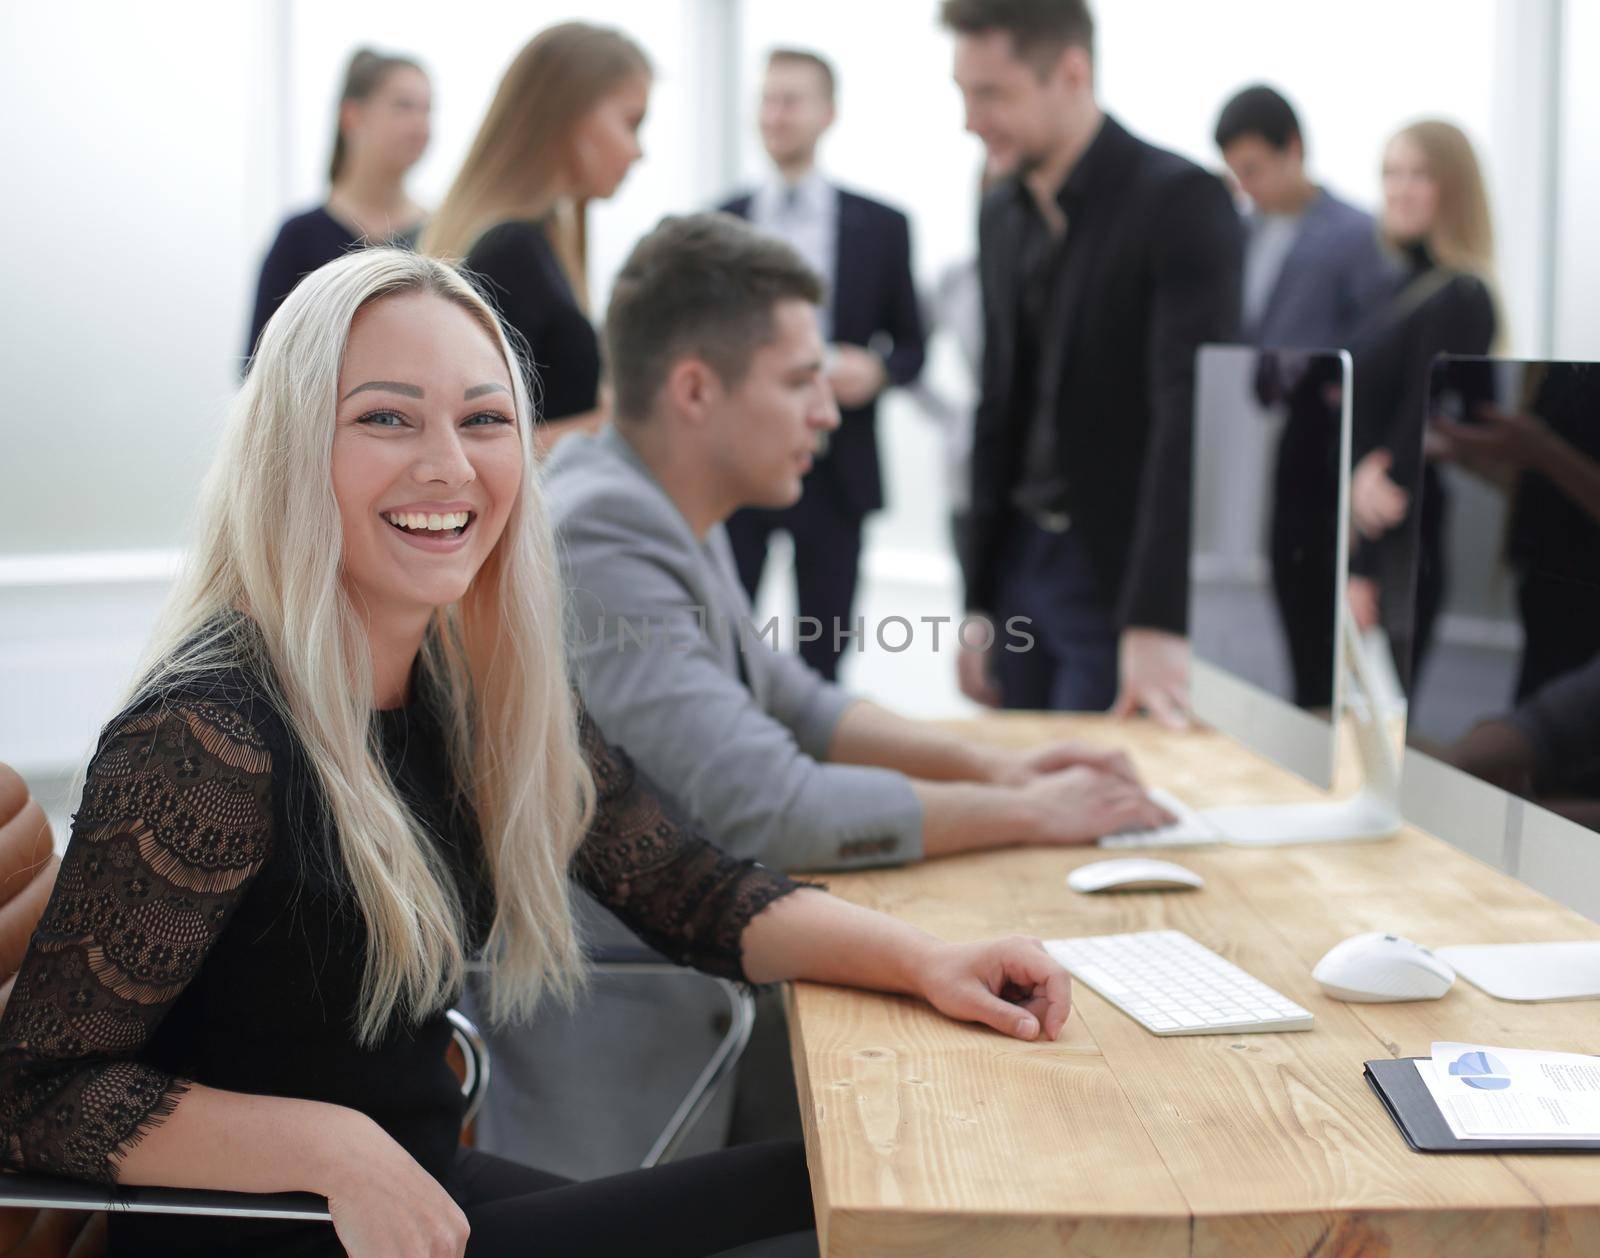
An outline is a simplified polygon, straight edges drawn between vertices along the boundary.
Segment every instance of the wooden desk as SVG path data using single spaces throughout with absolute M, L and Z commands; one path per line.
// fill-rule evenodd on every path
M 1600 1158 L 1593 1155 L 1419 1155 L 1409 1150 L 1361 1076 L 1367 1058 L 1427 1054 L 1434 1039 L 1575 1051 L 1600 1051 L 1600 1004 L 1515 1005 L 1491 1000 L 1463 980 L 1440 1002 L 1353 1006 L 1323 998 L 1309 971 L 1330 945 L 1355 932 L 1386 928 L 1431 944 L 1600 938 L 1599 926 L 1426 834 L 1410 829 L 1394 840 L 1368 845 L 1184 851 L 1178 858 L 1209 880 L 1201 893 L 1081 896 L 1064 887 L 1066 872 L 1103 854 L 1092 848 L 1010 850 L 829 879 L 834 892 L 957 940 L 1021 931 L 1044 938 L 1170 927 L 1184 930 L 1314 1012 L 1312 1032 L 1157 1039 L 1080 984 L 1072 1016 L 1057 1043 L 1027 1044 L 947 1021 L 917 1002 L 804 984 L 790 993 L 791 1034 L 823 1253 L 830 1256 L 1169 1255 L 1314 1255 L 1318 1258 L 1600 1255 Z M 1313 794 L 1294 778 L 1216 734 L 1169 735 L 1151 727 L 1096 718 L 1002 715 L 962 726 L 991 741 L 1022 746 L 1063 734 L 1090 735 L 1128 747 L 1146 777 L 1199 806 L 1304 798 Z

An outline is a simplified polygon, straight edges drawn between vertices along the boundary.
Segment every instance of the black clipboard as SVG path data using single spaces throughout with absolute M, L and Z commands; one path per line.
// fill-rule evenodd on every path
M 1414 1065 L 1418 1058 L 1401 1058 L 1366 1061 L 1364 1076 L 1410 1147 L 1419 1152 L 1561 1152 L 1592 1150 L 1600 1151 L 1600 1140 L 1558 1140 L 1462 1139 L 1455 1137 Z

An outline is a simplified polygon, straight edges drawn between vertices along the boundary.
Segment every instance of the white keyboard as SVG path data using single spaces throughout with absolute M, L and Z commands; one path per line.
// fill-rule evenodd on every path
M 1169 792 L 1158 787 L 1147 790 L 1149 797 L 1178 819 L 1172 824 L 1151 829 L 1125 831 L 1101 837 L 1097 842 L 1101 848 L 1136 849 L 1178 846 L 1196 846 L 1221 843 L 1223 839 L 1219 831 L 1188 805 Z
M 1052 940 L 1044 944 L 1049 953 L 1076 977 L 1157 1036 L 1291 1031 L 1311 1029 L 1314 1015 L 1184 933 L 1176 929 Z

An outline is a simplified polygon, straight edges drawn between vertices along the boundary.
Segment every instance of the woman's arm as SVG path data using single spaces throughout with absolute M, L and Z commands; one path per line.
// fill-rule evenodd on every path
M 753 919 L 743 933 L 744 972 L 752 982 L 769 982 L 799 979 L 917 996 L 954 1019 L 979 1022 L 1020 1039 L 1055 1038 L 1071 1013 L 1071 979 L 1037 940 L 1020 936 L 969 944 L 950 944 L 890 916 L 852 904 L 815 889 L 803 888 L 771 905 Z
M 181 1103 L 186 1084 L 147 1059 L 145 1047 L 170 1008 L 192 980 L 272 850 L 271 806 L 272 758 L 267 746 L 237 710 L 207 703 L 169 706 L 120 718 L 96 751 L 52 895 L 33 935 L 0 1026 L 0 1154 L 11 1167 L 103 1181 L 115 1180 L 120 1156 L 152 1133 Z
M 379 1258 L 462 1254 L 469 1231 L 465 1216 L 443 1187 L 373 1120 L 347 1107 L 294 1098 L 252 1095 L 189 1085 L 167 1118 L 122 1152 L 116 1164 L 120 1183 L 259 1193 L 303 1191 L 326 1196 L 338 1238 L 351 1258 Z

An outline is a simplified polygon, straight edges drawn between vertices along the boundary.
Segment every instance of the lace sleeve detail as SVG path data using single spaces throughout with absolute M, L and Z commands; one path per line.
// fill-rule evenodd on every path
M 768 905 L 801 885 L 753 861 L 734 859 L 673 818 L 660 798 L 646 786 L 623 750 L 608 745 L 586 711 L 580 712 L 580 737 L 597 790 L 597 807 L 589 832 L 575 859 L 575 872 L 582 885 L 647 943 L 673 960 L 721 977 L 743 979 L 741 937 L 747 924 Z
M 104 739 L 91 767 L 53 894 L 36 929 L 0 1026 L 0 1159 L 9 1167 L 111 1182 L 122 1153 L 171 1112 L 187 1085 L 140 1059 L 141 1052 L 166 1011 L 190 982 L 271 848 L 271 754 L 254 729 L 232 708 L 200 702 L 123 718 Z

